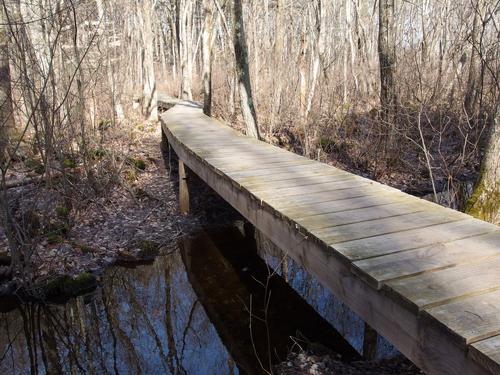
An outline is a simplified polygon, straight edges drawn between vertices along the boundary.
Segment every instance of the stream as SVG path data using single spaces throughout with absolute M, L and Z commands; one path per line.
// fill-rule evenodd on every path
M 361 358 L 364 323 L 291 261 L 285 275 L 288 283 L 278 273 L 283 273 L 276 256 L 264 255 L 271 267 L 259 257 L 254 240 L 235 225 L 230 227 L 200 231 L 196 236 L 182 240 L 174 250 L 166 255 L 158 256 L 152 264 L 133 267 L 113 267 L 106 271 L 97 290 L 61 304 L 21 303 L 0 314 L 0 374 L 159 374 L 261 374 L 285 360 L 289 352 L 314 345 L 334 354 L 347 363 Z M 377 358 L 388 358 L 397 352 L 381 338 Z

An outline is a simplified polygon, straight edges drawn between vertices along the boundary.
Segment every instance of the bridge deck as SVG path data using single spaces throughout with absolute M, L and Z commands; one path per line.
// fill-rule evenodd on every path
M 196 105 L 187 103 L 177 105 L 162 115 L 162 125 L 169 142 L 181 160 L 252 223 L 362 317 L 366 321 L 427 373 L 439 374 L 500 373 L 500 233 L 498 227 L 463 214 L 411 196 L 389 187 L 244 136 L 217 121 L 204 116 Z

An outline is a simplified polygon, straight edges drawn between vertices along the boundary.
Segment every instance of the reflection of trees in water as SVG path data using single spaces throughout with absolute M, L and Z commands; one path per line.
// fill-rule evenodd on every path
M 233 366 L 226 351 L 198 301 L 187 280 L 181 258 L 177 252 L 169 256 L 157 258 L 153 266 L 142 266 L 135 269 L 114 268 L 107 273 L 103 286 L 92 296 L 78 297 L 63 305 L 43 305 L 26 304 L 10 313 L 0 314 L 0 374 L 39 373 L 56 374 L 60 373 L 79 374 L 149 374 L 153 373 L 190 374 L 211 372 L 216 373 L 230 373 Z
M 290 286 L 300 294 L 315 310 L 335 327 L 339 332 L 356 350 L 361 351 L 362 347 L 364 325 L 363 321 L 344 304 L 317 281 L 313 276 L 270 241 L 261 232 L 256 232 L 257 248 L 260 256 L 274 269 L 280 274 L 287 272 L 286 279 Z

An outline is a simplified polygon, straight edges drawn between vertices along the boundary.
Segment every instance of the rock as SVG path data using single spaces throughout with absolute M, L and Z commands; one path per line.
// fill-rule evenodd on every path
M 73 278 L 67 275 L 55 277 L 46 284 L 45 287 L 42 285 L 38 285 L 38 288 L 44 289 L 46 297 L 69 297 L 76 296 L 95 289 L 97 285 L 96 277 L 92 274 L 88 272 L 82 272 Z

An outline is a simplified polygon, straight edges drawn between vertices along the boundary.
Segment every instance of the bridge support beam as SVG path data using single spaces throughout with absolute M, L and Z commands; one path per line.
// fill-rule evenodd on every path
M 179 206 L 181 214 L 186 215 L 189 213 L 189 192 L 188 188 L 187 175 L 184 163 L 180 158 L 178 162 L 179 180 Z

